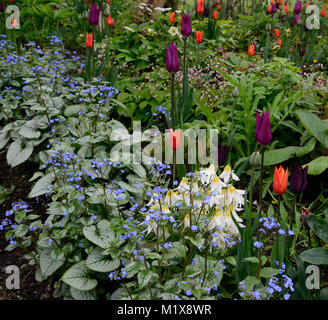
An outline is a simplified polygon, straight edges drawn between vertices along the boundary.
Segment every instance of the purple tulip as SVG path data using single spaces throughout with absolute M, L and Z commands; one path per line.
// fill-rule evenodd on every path
M 277 9 L 276 4 L 273 4 L 271 10 L 271 14 L 273 14 L 277 12 Z
M 4 2 L 0 2 L 0 12 L 4 12 L 5 10 L 5 3 Z
M 166 68 L 168 72 L 172 73 L 176 73 L 180 68 L 180 64 L 178 55 L 177 50 L 176 44 L 172 42 L 170 46 L 170 48 L 166 43 Z
M 226 160 L 230 150 L 230 146 L 221 145 L 220 140 L 218 143 L 218 165 L 221 166 L 225 163 Z
M 182 15 L 182 19 L 181 34 L 185 37 L 189 37 L 192 32 L 192 27 L 190 17 L 190 15 L 188 14 L 184 15 Z
M 99 24 L 99 20 L 100 8 L 98 8 L 96 3 L 92 3 L 91 5 L 89 17 L 89 24 L 92 25 L 97 25 Z
M 293 193 L 298 194 L 303 192 L 306 186 L 307 180 L 307 176 L 308 168 L 310 167 L 306 166 L 304 169 L 298 164 L 296 164 L 290 180 L 290 189 Z
M 293 12 L 296 16 L 297 15 L 301 13 L 302 11 L 302 3 L 301 1 L 297 1 L 294 7 Z
M 267 145 L 271 142 L 272 138 L 272 136 L 270 124 L 270 116 L 269 111 L 267 112 L 263 112 L 262 117 L 260 115 L 258 111 L 256 114 L 256 132 L 255 137 L 257 142 L 263 146 Z
M 297 24 L 299 23 L 300 19 L 300 15 L 296 15 L 294 18 L 294 23 Z

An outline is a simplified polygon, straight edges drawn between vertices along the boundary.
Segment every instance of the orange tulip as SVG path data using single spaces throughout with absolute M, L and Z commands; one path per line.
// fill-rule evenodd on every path
M 325 17 L 325 10 L 323 9 L 321 9 L 320 12 L 321 17 Z
M 222 11 L 220 10 L 222 9 L 220 4 L 218 4 L 217 7 L 218 11 Z
M 296 39 L 296 42 L 300 42 L 300 38 L 298 36 Z
M 248 55 L 250 56 L 254 56 L 255 54 L 255 45 L 254 44 L 250 44 L 248 50 Z
M 289 10 L 288 5 L 287 3 L 286 6 L 285 4 L 283 8 L 285 13 L 288 14 Z
M 279 39 L 277 41 L 280 45 L 281 48 L 282 46 L 282 41 L 283 40 Z
M 169 20 L 171 24 L 172 22 L 172 25 L 175 21 L 175 12 L 169 12 Z
M 107 21 L 109 27 L 114 27 L 115 25 L 114 19 L 112 18 L 110 17 L 112 16 L 108 16 Z
M 281 34 L 279 29 L 275 29 L 275 34 L 277 38 L 279 38 Z
M 204 11 L 204 0 L 197 0 L 197 13 L 203 13 Z
M 196 42 L 198 43 L 202 43 L 203 31 L 196 31 Z
M 213 20 L 217 20 L 218 18 L 219 12 L 217 10 L 213 10 L 212 16 Z
M 280 164 L 280 166 L 278 170 L 276 166 L 275 169 L 273 181 L 273 190 L 278 194 L 282 194 L 286 192 L 288 180 L 288 169 L 287 167 L 286 172 Z
M 181 146 L 181 130 L 179 129 L 175 131 L 172 130 L 174 129 L 170 129 L 170 146 L 172 150 L 179 150 Z
M 93 33 L 88 33 L 87 31 L 86 38 L 86 42 L 85 44 L 87 48 L 92 48 L 93 46 Z
M 267 8 L 267 13 L 271 13 L 272 8 L 273 7 L 269 6 Z

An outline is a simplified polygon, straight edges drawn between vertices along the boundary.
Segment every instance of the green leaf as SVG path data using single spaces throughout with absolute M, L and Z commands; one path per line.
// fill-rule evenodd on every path
M 31 198 L 37 197 L 41 195 L 45 194 L 49 192 L 49 189 L 46 188 L 49 186 L 51 186 L 52 183 L 55 178 L 55 177 L 54 173 L 51 173 L 44 176 L 40 179 L 37 182 L 32 189 L 28 197 Z
M 16 235 L 14 236 L 19 238 L 22 237 L 28 232 L 28 228 L 27 226 L 23 224 L 20 224 L 16 226 L 14 234 Z
M 260 273 L 260 276 L 266 278 L 270 278 L 278 274 L 280 270 L 273 268 L 269 267 L 265 267 L 267 268 L 263 268 Z
M 31 142 L 27 142 L 24 144 L 22 140 L 17 140 L 10 144 L 10 145 L 8 149 L 7 156 L 7 160 L 8 164 L 12 167 L 18 166 L 20 164 L 24 162 L 32 155 L 33 151 L 33 145 Z
M 93 279 L 89 277 L 88 269 L 85 264 L 85 261 L 82 261 L 78 263 L 69 268 L 62 277 L 61 280 L 72 287 L 79 290 L 84 291 L 88 291 L 94 289 L 97 285 L 97 280 Z
M 131 278 L 132 277 L 137 273 L 143 268 L 144 268 L 143 264 L 139 261 L 132 261 L 131 263 L 127 264 L 124 268 L 127 274 L 126 275 L 127 278 Z
M 265 166 L 269 166 L 277 164 L 283 162 L 287 160 L 292 156 L 296 154 L 300 149 L 299 147 L 287 147 L 285 148 L 268 151 L 265 152 L 264 157 L 264 164 Z
M 328 242 L 328 222 L 324 219 L 322 219 L 312 214 L 311 214 L 306 217 L 306 221 L 307 223 L 316 235 L 321 239 L 326 242 Z
M 308 166 L 309 166 L 308 173 L 309 174 L 314 175 L 318 175 L 320 174 L 328 168 L 328 156 L 321 156 L 304 165 L 303 167 Z
M 320 300 L 328 300 L 328 287 L 326 287 L 322 289 L 320 291 Z
M 103 254 L 103 250 L 99 248 L 95 248 L 88 256 L 86 262 L 86 266 L 90 269 L 94 271 L 103 272 L 110 272 L 117 269 L 120 265 L 120 260 L 118 259 L 111 260 L 108 256 L 104 256 Z
M 65 260 L 65 258 L 60 259 L 56 260 L 52 258 L 51 253 L 52 249 L 48 248 L 41 250 L 40 257 L 40 266 L 42 277 L 42 278 L 46 278 L 50 276 L 51 275 L 64 264 Z
M 73 105 L 66 108 L 64 112 L 65 116 L 69 117 L 78 114 L 80 112 L 84 112 L 84 114 L 87 110 L 87 107 L 88 106 L 79 104 L 80 105 Z
M 138 273 L 138 277 L 139 289 L 141 289 L 147 285 L 150 281 L 153 272 L 150 270 L 142 270 Z
M 72 287 L 70 287 L 70 292 L 72 297 L 76 300 L 96 300 L 97 298 L 95 291 L 96 290 L 82 291 Z
M 253 276 L 249 276 L 244 280 L 245 284 L 245 287 L 246 291 L 251 291 L 254 287 L 255 286 L 260 284 L 261 283 L 260 279 L 257 278 Z
M 37 124 L 35 120 L 29 120 L 31 121 L 27 121 L 20 129 L 18 133 L 24 137 L 30 139 L 36 139 L 40 137 L 42 133 L 37 130 Z
M 327 148 L 328 148 L 328 142 L 327 127 L 326 122 L 322 120 L 312 113 L 307 111 L 299 110 L 297 110 L 296 113 L 305 129 L 319 141 Z
M 110 247 L 110 243 L 115 239 L 115 233 L 110 227 L 110 222 L 106 220 L 102 220 L 98 223 L 97 228 L 94 225 L 90 226 L 85 226 L 83 229 L 83 233 L 86 238 L 93 243 L 104 249 L 106 249 Z
M 252 263 L 259 263 L 259 259 L 256 257 L 247 257 L 249 258 L 244 258 L 243 261 L 248 261 Z
M 314 248 L 305 251 L 301 253 L 299 257 L 304 261 L 305 261 L 312 264 L 319 264 L 317 265 L 324 264 L 328 264 L 328 248 Z

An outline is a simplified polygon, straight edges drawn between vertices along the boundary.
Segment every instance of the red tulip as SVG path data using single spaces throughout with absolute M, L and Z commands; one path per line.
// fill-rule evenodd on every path
M 109 27 L 115 27 L 115 22 L 113 18 L 110 17 L 112 16 L 108 16 L 107 21 Z
M 288 4 L 285 4 L 283 8 L 285 13 L 288 14 L 289 11 Z
M 197 0 L 197 10 L 196 10 L 199 14 L 204 12 L 204 0 Z
M 323 9 L 321 9 L 320 12 L 321 17 L 325 17 L 325 10 Z
M 218 11 L 221 11 L 221 5 L 219 3 L 217 6 Z
M 278 170 L 276 166 L 275 169 L 273 181 L 273 189 L 276 193 L 281 195 L 282 194 L 286 192 L 288 180 L 288 169 L 287 167 L 286 172 L 280 164 L 280 166 Z
M 93 33 L 88 33 L 87 31 L 86 38 L 86 42 L 85 44 L 87 48 L 92 48 L 93 46 Z
M 196 42 L 198 43 L 202 43 L 203 31 L 196 31 Z
M 266 13 L 271 13 L 272 7 L 270 6 L 268 6 L 266 11 L 268 12 Z
M 219 15 L 219 12 L 217 10 L 213 10 L 212 15 L 213 20 L 217 20 Z
M 254 44 L 250 44 L 248 50 L 248 55 L 250 56 L 254 56 L 255 54 L 255 45 Z
M 174 129 L 170 129 L 170 146 L 172 150 L 179 150 L 181 146 L 181 130 L 179 129 L 175 131 L 172 130 Z
M 171 24 L 172 22 L 172 25 L 175 21 L 175 12 L 169 12 L 169 20 Z
M 275 34 L 277 38 L 279 38 L 281 34 L 279 29 L 275 29 Z

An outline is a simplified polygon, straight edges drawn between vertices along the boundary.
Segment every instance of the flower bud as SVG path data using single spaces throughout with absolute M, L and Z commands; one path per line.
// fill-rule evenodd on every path
M 87 11 L 84 11 L 83 14 L 83 18 L 87 19 L 89 15 Z
M 240 94 L 239 91 L 238 87 L 234 87 L 234 89 L 232 91 L 232 97 L 237 98 L 238 98 Z
M 261 162 L 261 156 L 260 152 L 256 151 L 251 155 L 250 159 L 250 163 L 253 168 L 256 168 L 260 166 Z
M 271 24 L 269 23 L 266 24 L 266 29 L 267 31 L 271 31 Z

